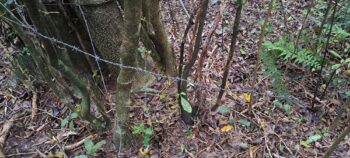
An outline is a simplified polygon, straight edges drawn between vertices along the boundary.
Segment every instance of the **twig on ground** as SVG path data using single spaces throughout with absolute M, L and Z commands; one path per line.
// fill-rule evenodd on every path
M 9 154 L 3 157 L 13 157 L 18 156 L 31 155 L 32 154 L 33 155 L 38 153 L 36 152 L 29 152 L 25 153 L 21 153 Z
M 72 150 L 78 147 L 83 144 L 85 140 L 94 138 L 94 135 L 91 135 L 75 143 L 65 146 L 64 145 L 64 150 L 67 151 Z
M 267 143 L 268 139 L 267 141 L 267 136 L 264 136 L 265 147 L 267 148 L 268 152 L 270 157 L 273 157 L 271 153 L 271 151 Z
M 36 149 L 36 153 L 42 157 L 47 157 L 45 154 L 40 151 L 41 150 Z
M 7 136 L 10 131 L 10 130 L 13 125 L 14 120 L 17 118 L 17 115 L 12 116 L 8 121 L 7 121 L 3 124 L 0 134 L 0 157 L 5 157 L 5 156 L 2 150 L 5 144 L 5 141 Z
M 38 103 L 37 105 L 38 101 L 37 103 L 38 99 L 38 93 L 35 91 L 33 91 L 32 102 L 32 108 L 31 119 L 33 123 L 36 119 L 36 115 L 38 111 Z
M 184 4 L 182 0 L 179 0 L 179 1 L 181 5 L 181 6 L 186 14 L 189 19 L 190 17 L 190 15 Z
M 190 152 L 185 148 L 185 150 L 184 150 L 191 158 L 195 158 L 194 154 Z

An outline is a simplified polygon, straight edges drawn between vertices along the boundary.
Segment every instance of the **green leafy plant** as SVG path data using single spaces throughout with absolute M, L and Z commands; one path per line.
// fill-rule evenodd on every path
M 79 155 L 77 156 L 73 157 L 75 158 L 88 158 L 88 156 L 86 155 Z
M 191 137 L 193 134 L 192 129 L 188 129 L 185 133 L 185 134 L 187 137 Z
M 332 65 L 332 69 L 337 70 L 341 70 L 341 67 L 346 66 L 348 68 L 350 68 L 350 57 L 346 58 L 344 58 L 337 53 L 338 52 L 331 50 L 333 51 L 330 51 L 331 54 L 336 57 L 340 60 L 338 63 Z
M 274 100 L 274 103 L 277 107 L 282 109 L 289 115 L 292 113 L 291 108 L 292 107 L 288 104 L 284 104 L 278 100 Z
M 275 93 L 276 93 L 279 95 L 288 96 L 289 94 L 287 87 L 285 85 L 284 81 L 282 77 L 282 73 L 278 65 L 277 64 L 277 57 L 278 53 L 275 51 L 271 51 L 269 52 L 265 52 L 261 53 L 261 57 L 263 65 L 264 70 L 266 75 L 272 80 L 272 85 L 271 85 Z
M 323 137 L 319 134 L 315 134 L 317 135 L 313 135 L 307 138 L 308 139 L 304 141 L 300 141 L 300 145 L 301 145 L 306 148 L 310 147 L 310 144 L 317 141 L 321 139 Z
M 179 148 L 180 152 L 183 153 L 185 152 L 185 147 L 182 143 Z
M 231 109 L 228 107 L 224 105 L 220 105 L 218 108 L 218 112 L 222 114 L 227 114 L 231 112 Z
M 242 119 L 238 121 L 241 125 L 245 127 L 249 127 L 251 123 L 251 122 L 246 119 Z
M 74 120 L 78 118 L 78 113 L 74 112 L 72 113 L 61 121 L 61 128 L 64 128 L 67 124 L 69 128 L 69 129 L 73 130 L 75 129 L 74 124 Z
M 86 139 L 84 142 L 84 147 L 86 151 L 87 154 L 90 155 L 94 155 L 98 152 L 97 151 L 101 149 L 104 144 L 106 144 L 106 141 L 104 140 L 97 142 L 99 143 L 94 144 L 93 141 L 89 140 L 91 139 Z
M 318 70 L 321 68 L 321 57 L 318 55 L 312 52 L 310 49 L 306 48 L 296 48 L 299 46 L 295 46 L 294 43 L 289 41 L 284 38 L 280 38 L 275 42 L 267 41 L 263 44 L 265 52 L 268 52 L 280 57 L 282 59 L 287 62 L 288 61 L 295 62 L 296 64 L 300 64 L 311 68 L 313 71 Z M 264 52 L 265 56 L 267 55 Z M 278 58 L 274 59 L 277 60 Z
M 187 98 L 185 93 L 183 92 L 179 94 L 179 96 L 178 94 L 176 98 L 179 99 L 181 99 L 181 105 L 184 110 L 188 113 L 192 113 L 192 107 L 188 100 L 185 98 Z
M 150 145 L 150 141 L 153 134 L 153 128 L 152 126 L 150 127 L 145 128 L 144 124 L 142 123 L 136 125 L 135 126 L 134 124 L 132 134 L 137 135 L 143 135 L 143 140 L 142 142 L 143 146 L 148 147 Z

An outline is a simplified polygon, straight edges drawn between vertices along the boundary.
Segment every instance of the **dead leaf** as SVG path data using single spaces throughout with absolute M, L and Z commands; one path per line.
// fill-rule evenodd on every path
M 254 158 L 254 153 L 256 152 L 257 148 L 258 147 L 252 146 L 249 147 L 249 152 L 250 158 Z
M 265 125 L 265 120 L 263 119 L 258 119 L 258 122 L 260 126 L 260 128 L 264 129 Z

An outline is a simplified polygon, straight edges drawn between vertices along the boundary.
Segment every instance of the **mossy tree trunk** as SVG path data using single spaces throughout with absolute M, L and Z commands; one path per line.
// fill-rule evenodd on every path
M 159 0 L 145 0 L 146 2 L 144 3 L 148 4 L 146 9 L 145 9 L 149 19 L 145 19 L 150 21 L 147 22 L 150 23 L 152 27 L 148 29 L 148 33 L 151 39 L 155 46 L 157 52 L 160 58 L 160 63 L 164 68 L 167 74 L 170 75 L 175 75 L 176 71 L 175 57 L 173 52 L 172 47 L 167 34 L 164 28 L 160 9 L 160 5 Z
M 90 102 L 94 101 L 98 109 L 104 120 L 108 121 L 108 118 L 104 111 L 103 96 L 97 87 L 98 83 L 92 76 L 94 70 L 97 70 L 95 59 L 81 54 L 77 54 L 73 48 L 56 41 L 60 41 L 86 52 L 91 55 L 100 54 L 101 58 L 128 66 L 145 68 L 147 64 L 138 51 L 140 41 L 155 54 L 152 55 L 153 60 L 161 65 L 167 74 L 174 75 L 176 69 L 175 56 L 162 22 L 159 3 L 159 0 L 85 0 L 66 0 L 72 3 L 64 5 L 63 1 L 35 0 L 31 1 L 22 1 L 26 11 L 23 17 L 33 26 L 24 26 L 20 24 L 19 15 L 11 13 L 16 5 L 9 5 L 13 9 L 9 9 L 2 5 L 0 10 L 3 16 L 0 19 L 10 25 L 20 38 L 24 46 L 30 50 L 34 67 L 37 67 L 37 73 L 33 73 L 33 77 L 38 78 L 46 82 L 53 91 L 61 98 L 62 102 L 74 110 L 76 105 L 79 105 L 80 116 L 100 127 L 101 120 L 91 114 Z M 144 78 L 144 74 L 128 69 L 117 68 L 111 64 L 104 68 L 111 74 L 111 79 L 116 81 L 116 118 L 114 131 L 115 141 L 117 146 L 124 145 L 128 138 L 126 134 L 129 121 L 129 107 L 131 104 L 130 96 L 133 90 L 139 88 L 141 82 L 140 75 Z M 147 20 L 150 25 L 149 29 L 141 26 L 141 19 L 142 15 L 148 13 Z M 149 7 L 142 9 L 142 3 L 147 3 Z M 1 0 L 1 4 L 5 4 L 7 0 Z M 18 63 L 24 67 L 25 63 Z
M 86 18 L 88 26 L 90 30 L 93 42 L 98 51 L 104 59 L 108 60 L 115 63 L 119 63 L 120 57 L 119 49 L 121 45 L 122 39 L 122 35 L 121 31 L 123 24 L 123 17 L 122 12 L 120 9 L 120 5 L 117 1 L 113 0 L 71 0 L 71 2 L 76 3 L 80 5 Z M 111 81 L 116 81 L 119 73 L 119 68 L 113 65 L 107 65 L 111 76 Z M 80 21 L 84 22 L 81 11 L 76 7 L 77 14 L 81 16 Z
M 138 46 L 140 35 L 141 21 L 141 17 L 142 1 L 138 0 L 128 0 L 124 2 L 124 16 L 125 20 L 123 30 L 123 39 L 122 44 L 120 48 L 121 64 L 128 66 L 137 67 L 138 65 L 137 60 Z M 127 135 L 131 132 L 128 132 L 127 124 L 129 121 L 129 107 L 131 104 L 130 95 L 133 84 L 135 82 L 134 77 L 136 73 L 135 71 L 128 69 L 122 68 L 118 77 L 117 83 L 117 87 L 116 92 L 117 92 L 116 99 L 116 120 L 114 132 L 114 137 L 115 145 L 119 147 L 128 146 L 129 139 L 128 141 L 129 136 Z
M 46 81 L 51 89 L 60 97 L 62 102 L 73 110 L 75 110 L 74 106 L 79 105 L 81 118 L 88 120 L 101 128 L 101 121 L 90 113 L 90 93 L 94 96 L 100 96 L 92 81 L 90 67 L 87 60 L 83 55 L 74 53 L 72 49 L 61 46 L 48 38 L 55 38 L 55 40 L 64 41 L 71 45 L 79 44 L 77 37 L 76 37 L 66 33 L 70 31 L 70 26 L 68 26 L 63 16 L 54 16 L 50 14 L 59 12 L 51 12 L 53 7 L 47 8 L 38 0 L 34 0 L 32 1 L 23 1 L 29 17 L 27 21 L 31 22 L 34 26 L 30 31 L 37 32 L 36 36 L 26 30 L 32 26 L 23 26 L 22 22 L 3 5 L 1 7 L 2 16 L 1 19 L 10 25 L 23 42 L 24 46 L 28 48 L 34 64 L 37 68 L 36 73 L 32 73 L 33 77 Z M 105 120 L 109 122 L 104 111 L 103 107 L 97 107 Z M 23 67 L 27 63 L 18 63 L 24 69 L 27 67 Z M 81 102 L 77 102 L 75 98 L 81 98 Z M 71 60 L 79 58 L 79 62 Z M 6 2 L 2 1 L 0 2 L 3 4 Z M 69 43 L 73 41 L 74 43 Z

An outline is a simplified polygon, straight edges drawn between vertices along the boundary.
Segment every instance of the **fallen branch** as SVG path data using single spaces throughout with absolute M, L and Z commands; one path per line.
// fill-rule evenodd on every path
M 17 115 L 15 115 L 11 117 L 10 120 L 6 121 L 3 125 L 0 133 L 0 157 L 5 157 L 5 156 L 2 150 L 4 146 L 5 142 L 7 136 L 10 131 L 10 130 L 13 125 L 14 120 L 17 118 Z
M 37 105 L 38 97 L 38 93 L 35 91 L 33 91 L 32 102 L 32 107 L 31 120 L 34 121 L 36 120 L 36 115 L 38 111 L 38 103 Z
M 80 146 L 84 143 L 85 140 L 94 138 L 94 135 L 91 135 L 75 143 L 65 146 L 64 149 L 66 151 L 72 150 Z

